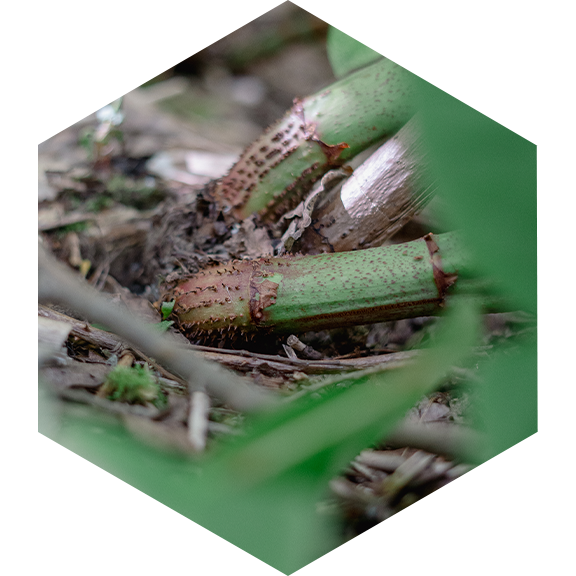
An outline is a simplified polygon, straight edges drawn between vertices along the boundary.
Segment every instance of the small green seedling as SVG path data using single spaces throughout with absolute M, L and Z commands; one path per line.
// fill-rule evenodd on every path
M 161 309 L 160 309 L 162 316 L 162 318 L 164 321 L 168 319 L 174 308 L 175 302 L 175 300 L 173 300 L 169 302 L 163 302 L 161 305 Z
M 104 384 L 103 392 L 109 400 L 124 402 L 131 404 L 140 404 L 145 405 L 150 402 L 156 406 L 165 403 L 166 398 L 150 371 L 146 368 L 138 365 L 134 367 L 120 366 L 113 369 L 109 374 Z

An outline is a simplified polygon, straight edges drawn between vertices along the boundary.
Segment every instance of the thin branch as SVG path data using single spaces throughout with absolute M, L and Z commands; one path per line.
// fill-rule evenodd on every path
M 183 350 L 193 350 L 199 353 L 204 359 L 217 362 L 231 369 L 246 372 L 262 368 L 269 368 L 284 375 L 291 375 L 296 371 L 311 375 L 348 372 L 388 363 L 402 365 L 417 354 L 416 350 L 396 352 L 357 358 L 311 360 L 258 353 L 245 350 L 231 350 L 191 344 L 183 336 L 176 344 Z M 38 314 L 43 317 L 62 321 L 72 325 L 70 334 L 119 355 L 128 346 L 124 340 L 115 335 L 95 327 L 87 326 L 86 323 L 44 306 L 39 306 Z M 180 378 L 168 372 L 154 360 L 140 350 L 134 349 L 133 352 L 142 360 L 148 363 L 166 379 L 184 383 Z
M 239 410 L 256 410 L 271 406 L 274 398 L 272 394 L 249 384 L 221 366 L 203 359 L 196 352 L 183 350 L 178 344 L 176 338 L 169 334 L 161 334 L 142 321 L 110 302 L 87 283 L 82 281 L 60 263 L 40 245 L 39 250 L 39 300 L 46 302 L 56 302 L 71 307 L 81 314 L 107 327 L 185 379 L 191 392 L 206 390 L 231 406 Z

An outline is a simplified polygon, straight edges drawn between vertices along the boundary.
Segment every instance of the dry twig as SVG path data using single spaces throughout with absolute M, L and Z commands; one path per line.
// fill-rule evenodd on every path
M 93 288 L 76 277 L 41 246 L 39 246 L 39 300 L 46 302 L 56 302 L 71 307 L 83 315 L 106 326 L 184 378 L 188 383 L 190 392 L 201 391 L 205 389 L 231 406 L 240 410 L 256 410 L 271 406 L 274 398 L 272 394 L 249 384 L 217 364 L 206 361 L 192 351 L 186 351 L 177 345 L 177 340 L 169 334 L 160 334 L 145 323 L 111 303 Z

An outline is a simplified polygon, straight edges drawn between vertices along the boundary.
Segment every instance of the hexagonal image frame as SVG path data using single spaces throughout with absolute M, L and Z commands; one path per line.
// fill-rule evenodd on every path
M 385 65 L 367 48 L 334 29 L 327 38 L 335 82 L 297 97 L 275 129 L 258 135 L 227 173 L 215 176 L 230 149 L 188 156 L 184 172 L 174 164 L 154 177 L 178 183 L 177 191 L 146 187 L 150 157 L 141 182 L 135 155 L 126 154 L 122 123 L 127 112 L 117 102 L 104 108 L 75 134 L 89 153 L 89 175 L 52 168 L 43 184 L 59 194 L 46 200 L 39 214 L 49 219 L 56 198 L 64 207 L 54 223 L 42 223 L 46 246 L 85 276 L 94 271 L 106 276 L 104 258 L 86 248 L 93 237 L 82 238 L 88 205 L 97 214 L 121 205 L 141 212 L 194 190 L 194 210 L 203 215 L 196 229 L 228 242 L 238 232 L 244 243 L 227 251 L 251 257 L 247 287 L 246 315 L 252 321 L 279 305 L 285 280 L 274 266 L 295 266 L 291 260 L 264 262 L 254 284 L 254 259 L 282 257 L 297 242 L 304 246 L 306 214 L 315 225 L 315 195 L 328 194 L 329 171 L 340 181 L 365 170 L 379 183 L 383 176 L 367 162 L 387 143 L 388 148 L 377 163 L 395 163 L 410 177 L 410 191 L 433 190 L 440 200 L 424 224 L 435 229 L 415 248 L 391 235 L 402 248 L 397 257 L 428 264 L 430 289 L 437 292 L 436 301 L 406 314 L 408 319 L 440 314 L 442 321 L 414 364 L 382 376 L 370 369 L 353 383 L 348 375 L 306 391 L 293 371 L 287 391 L 306 399 L 250 421 L 245 436 L 198 460 L 193 414 L 212 432 L 238 425 L 231 419 L 218 422 L 210 409 L 221 408 L 218 419 L 231 407 L 249 411 L 260 399 L 252 381 L 241 395 L 217 384 L 227 377 L 205 365 L 163 364 L 172 355 L 155 340 L 123 333 L 95 309 L 84 309 L 71 298 L 56 263 L 41 268 L 40 287 L 42 300 L 81 309 L 76 322 L 44 312 L 41 317 L 73 326 L 63 337 L 68 353 L 65 360 L 49 349 L 43 376 L 53 387 L 41 388 L 41 432 L 286 574 L 291 573 L 421 497 L 417 487 L 448 483 L 470 464 L 476 466 L 536 432 L 536 356 L 535 333 L 536 293 L 536 146 L 421 79 L 385 59 Z M 182 327 L 195 342 L 208 321 L 222 329 L 220 318 L 183 317 L 190 305 L 172 285 L 168 297 L 156 301 L 160 320 Z M 189 389 L 187 415 L 166 443 L 166 431 L 151 424 L 182 408 L 167 402 L 166 375 L 172 374 L 173 391 L 194 372 L 206 381 L 203 387 Z M 407 412 L 421 421 L 431 409 L 444 424 L 460 425 L 464 418 L 457 402 L 475 404 L 463 428 L 434 436 L 431 426 L 423 439 L 413 427 L 394 428 Z M 266 88 L 234 72 L 231 78 L 205 77 L 222 91 L 226 83 L 240 107 L 250 108 Z M 139 357 L 110 353 L 104 362 L 95 360 L 94 346 L 105 349 L 105 333 L 116 332 L 144 353 Z M 295 339 L 286 352 L 296 366 L 309 371 L 319 340 L 311 339 L 312 346 Z M 107 374 L 127 362 L 138 367 L 144 383 L 116 384 Z M 68 377 L 70 358 L 79 361 L 107 366 L 105 377 L 85 370 Z M 223 274 L 242 275 L 240 262 L 233 271 L 213 266 L 207 287 L 197 284 L 183 292 L 212 290 L 213 279 Z M 449 396 L 455 383 L 447 384 L 447 373 L 458 384 L 481 381 L 474 394 Z M 264 182 L 264 193 L 279 199 L 277 203 L 234 197 L 236 189 L 252 194 Z M 409 309 L 415 298 L 390 301 L 385 299 L 367 309 Z M 339 329 L 338 323 L 314 324 L 314 317 L 335 315 L 329 307 L 310 314 L 312 331 Z M 375 250 L 388 239 L 378 235 L 343 251 Z M 402 137 L 405 123 L 418 119 L 418 147 Z M 261 162 L 267 172 L 251 181 L 237 183 L 250 167 Z M 297 222 L 289 235 L 271 230 L 270 219 Z M 463 255 L 442 237 L 444 231 L 458 229 Z M 275 371 L 261 372 L 252 365 L 252 377 L 272 387 Z M 284 320 L 266 317 L 265 338 Z M 267 176 L 287 164 L 286 174 L 296 183 Z M 203 246 L 200 251 L 210 257 L 198 263 L 224 262 Z M 207 159 L 210 167 L 204 175 L 190 165 Z M 339 218 L 353 211 L 340 195 Z M 378 322 L 399 322 L 404 316 L 374 316 Z M 225 300 L 230 288 L 222 282 L 222 309 L 234 303 Z M 284 204 L 286 190 L 299 192 L 292 204 Z M 301 314 L 285 328 L 289 334 L 303 318 Z M 442 402 L 436 392 L 441 382 L 448 401 Z M 273 250 L 256 255 L 251 243 Z M 160 451 L 141 442 L 144 437 L 163 447 Z M 343 108 L 352 120 L 338 125 Z M 126 260 L 110 263 L 118 270 L 127 268 Z M 423 209 L 416 200 L 409 220 Z M 379 401 L 388 406 L 366 416 Z M 134 274 L 120 285 L 134 288 Z M 172 299 L 183 311 L 166 310 Z M 409 168 L 426 164 L 426 175 Z M 121 414 L 121 422 L 98 411 Z M 380 229 L 372 218 L 362 226 Z M 354 411 L 366 414 L 355 425 Z M 211 395 L 223 404 L 210 407 Z M 350 132 L 348 124 L 367 128 Z M 339 317 L 356 313 L 338 309 Z M 189 264 L 179 271 L 194 274 Z M 85 318 L 96 316 L 91 329 Z M 379 258 L 395 258 L 390 250 Z M 350 304 L 355 289 L 347 288 Z M 246 325 L 237 323 L 243 338 Z M 327 102 L 338 96 L 332 110 Z M 360 163 L 349 167 L 357 154 Z M 168 221 L 168 210 L 159 219 Z M 199 199 L 199 185 L 206 195 Z

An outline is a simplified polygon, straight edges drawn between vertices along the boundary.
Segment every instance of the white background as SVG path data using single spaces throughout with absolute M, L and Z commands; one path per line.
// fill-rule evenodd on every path
M 3 563 L 9 565 L 6 574 L 168 574 L 173 573 L 270 575 L 279 573 L 37 433 L 35 343 L 37 144 L 275 6 L 276 2 L 116 1 L 82 2 L 52 0 L 3 6 L 1 138 L 3 263 L 2 422 L 3 463 L 2 486 Z M 560 246 L 570 247 L 570 225 L 574 220 L 574 64 L 573 19 L 567 2 L 394 2 L 362 0 L 346 2 L 311 0 L 296 3 L 538 145 L 539 233 L 540 433 L 374 529 L 299 571 L 304 576 L 362 573 L 441 574 L 456 571 L 470 574 L 567 573 L 574 534 L 574 369 L 568 365 L 573 338 L 560 325 L 574 326 L 572 275 L 568 272 L 573 260 Z

